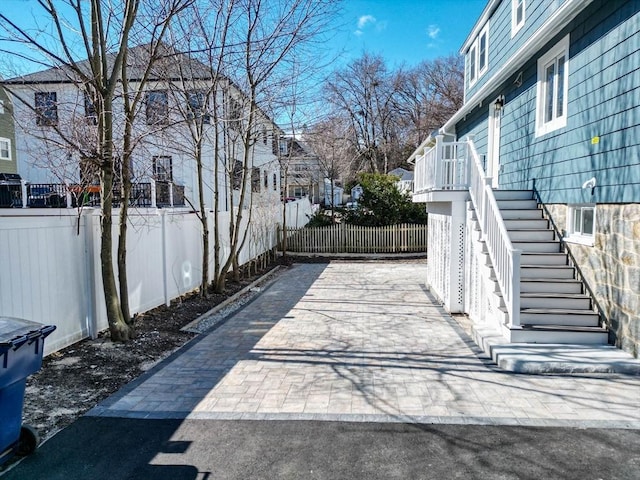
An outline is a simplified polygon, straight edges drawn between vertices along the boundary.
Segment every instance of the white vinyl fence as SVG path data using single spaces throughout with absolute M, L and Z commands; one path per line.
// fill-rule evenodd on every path
M 427 251 L 427 225 L 403 224 L 375 227 L 371 227 L 343 224 L 336 224 L 331 226 L 308 228 L 287 228 L 287 250 L 293 252 L 320 253 L 418 253 Z
M 79 216 L 77 209 L 0 209 L 0 316 L 16 317 L 57 326 L 56 330 L 46 339 L 45 355 L 53 352 L 107 328 L 106 310 L 103 297 L 100 264 L 100 209 L 85 208 Z M 195 214 L 186 210 L 170 209 L 140 209 L 130 211 L 127 243 L 129 295 L 132 314 L 146 311 L 198 288 L 201 276 L 201 226 Z M 239 260 L 242 265 L 277 245 L 277 227 L 282 217 L 282 205 L 267 208 L 255 208 L 249 222 L 248 211 L 244 216 L 244 228 L 249 224 L 251 228 Z M 305 225 L 312 208 L 307 200 L 287 204 L 288 221 Z M 222 212 L 221 217 L 221 259 L 225 261 L 229 254 L 229 212 Z M 213 277 L 213 213 L 209 217 L 211 260 L 210 270 Z M 114 227 L 114 262 L 117 234 L 118 227 Z

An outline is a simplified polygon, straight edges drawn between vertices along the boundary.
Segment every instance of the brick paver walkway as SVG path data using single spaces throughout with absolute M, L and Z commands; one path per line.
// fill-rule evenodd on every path
M 640 377 L 611 375 L 591 376 L 526 376 L 500 371 L 485 359 L 456 323 L 433 300 L 424 287 L 426 264 L 417 262 L 334 262 L 326 264 L 299 264 L 282 273 L 278 280 L 221 326 L 187 348 L 147 376 L 129 386 L 93 410 L 91 415 L 161 418 L 290 419 L 489 424 L 640 428 Z

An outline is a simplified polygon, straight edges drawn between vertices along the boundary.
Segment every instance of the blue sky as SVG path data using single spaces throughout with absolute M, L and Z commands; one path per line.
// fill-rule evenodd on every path
M 343 12 L 335 36 L 326 45 L 333 51 L 331 56 L 343 53 L 337 62 L 346 63 L 361 56 L 364 51 L 382 55 L 390 68 L 402 65 L 411 66 L 425 60 L 457 53 L 486 4 L 488 0 L 344 0 L 342 7 Z M 31 18 L 31 10 L 39 11 L 35 0 L 0 0 L 0 11 L 24 25 L 24 21 Z
M 344 48 L 346 53 L 344 60 L 348 61 L 360 57 L 363 51 L 382 55 L 386 60 L 389 67 L 404 65 L 411 66 L 425 60 L 457 53 L 487 3 L 487 0 L 345 0 L 344 5 L 343 23 L 340 34 L 332 41 L 334 48 Z

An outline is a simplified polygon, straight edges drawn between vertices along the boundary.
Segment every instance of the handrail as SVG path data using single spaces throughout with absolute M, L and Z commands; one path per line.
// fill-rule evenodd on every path
M 599 303 L 595 294 L 590 286 L 570 248 L 565 240 L 561 231 L 556 224 L 546 204 L 542 201 L 540 193 L 537 189 L 535 179 L 533 181 L 533 189 L 534 197 L 543 210 L 546 219 L 549 220 L 550 224 L 556 235 L 560 241 L 560 248 L 568 256 L 571 266 L 573 266 L 576 272 L 576 279 L 581 282 L 591 300 L 593 306 L 598 315 L 600 326 L 608 326 L 609 323 L 603 309 Z
M 443 135 L 437 135 L 436 145 L 421 155 L 416 155 L 415 168 L 415 194 L 432 191 L 468 190 L 476 211 L 481 230 L 508 313 L 510 327 L 520 326 L 520 272 L 522 251 L 513 247 L 491 186 L 492 178 L 487 176 L 474 145 L 472 137 L 468 137 L 465 141 L 445 142 Z
M 518 327 L 520 323 L 520 282 L 521 250 L 514 248 L 509 236 L 491 186 L 491 177 L 487 176 L 483 168 L 478 154 L 471 138 L 467 139 L 468 153 L 472 161 L 468 162 L 469 174 L 469 188 L 470 194 L 487 248 L 494 270 L 509 316 L 509 323 L 511 327 Z

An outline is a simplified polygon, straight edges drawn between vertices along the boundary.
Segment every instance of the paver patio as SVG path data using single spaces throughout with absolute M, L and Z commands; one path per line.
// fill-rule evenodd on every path
M 291 419 L 484 424 L 640 428 L 640 377 L 619 375 L 553 376 L 520 375 L 501 371 L 482 354 L 455 321 L 433 299 L 425 287 L 426 263 L 370 262 L 333 262 L 329 264 L 298 264 L 283 272 L 268 288 L 218 328 L 205 335 L 140 379 L 92 410 L 91 415 L 149 418 L 263 419 Z

